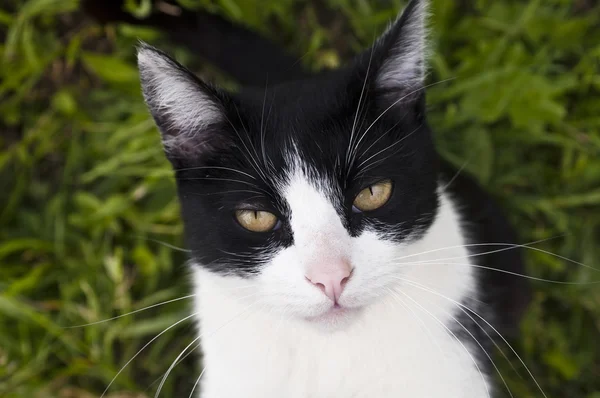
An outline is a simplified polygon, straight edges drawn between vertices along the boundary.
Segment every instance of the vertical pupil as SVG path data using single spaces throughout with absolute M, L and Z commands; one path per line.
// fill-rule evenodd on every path
M 371 194 L 372 197 L 374 195 L 373 188 L 372 186 L 369 186 L 369 190 Z
M 258 211 L 254 211 L 254 213 L 253 211 L 255 219 L 258 219 Z

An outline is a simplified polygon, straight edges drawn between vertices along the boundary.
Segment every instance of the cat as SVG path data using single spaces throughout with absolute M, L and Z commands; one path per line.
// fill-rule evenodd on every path
M 508 274 L 525 272 L 520 251 L 511 245 L 518 240 L 499 208 L 475 181 L 438 156 L 427 120 L 425 93 L 428 1 L 411 0 L 398 18 L 372 46 L 343 67 L 311 75 L 298 67 L 297 62 L 257 35 L 206 14 L 174 16 L 156 14 L 147 21 L 181 39 L 248 86 L 234 93 L 204 82 L 164 52 L 144 43 L 137 49 L 143 96 L 162 136 L 165 152 L 174 169 L 194 283 L 195 311 L 205 367 L 199 381 L 202 398 L 259 397 L 315 398 L 338 397 L 493 397 L 500 391 L 491 357 L 495 343 L 514 330 L 528 300 L 528 289 L 522 279 Z M 103 14 L 104 19 L 128 19 L 123 12 L 117 17 Z M 201 29 L 207 36 L 192 36 Z

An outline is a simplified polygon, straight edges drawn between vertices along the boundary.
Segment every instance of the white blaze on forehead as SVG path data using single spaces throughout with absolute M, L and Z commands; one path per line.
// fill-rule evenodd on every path
M 283 195 L 291 211 L 290 223 L 294 239 L 294 245 L 300 249 L 300 253 L 305 261 L 311 256 L 327 257 L 343 255 L 345 251 L 345 246 L 349 236 L 335 207 L 325 189 L 327 182 L 323 181 L 314 181 L 303 173 L 300 168 L 296 168 L 288 180 L 288 184 L 284 188 Z

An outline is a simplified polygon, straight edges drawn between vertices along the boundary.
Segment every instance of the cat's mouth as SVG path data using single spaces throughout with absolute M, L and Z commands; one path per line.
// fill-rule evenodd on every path
M 359 314 L 361 310 L 360 308 L 353 308 L 346 306 L 342 306 L 337 303 L 330 306 L 331 307 L 324 312 L 318 315 L 314 316 L 306 317 L 306 320 L 312 323 L 320 324 L 330 326 L 341 326 L 352 320 L 355 316 Z

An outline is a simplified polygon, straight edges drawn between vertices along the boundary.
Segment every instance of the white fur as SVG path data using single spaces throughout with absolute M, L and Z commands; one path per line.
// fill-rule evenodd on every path
M 177 134 L 171 134 L 167 131 L 163 131 L 163 143 L 167 151 L 172 148 L 187 141 L 196 134 L 201 133 L 202 129 L 213 123 L 219 122 L 222 118 L 222 114 L 214 101 L 200 89 L 197 83 L 192 80 L 189 75 L 181 70 L 168 58 L 155 50 L 145 47 L 141 47 L 138 52 L 138 64 L 143 83 L 144 95 L 152 114 L 160 114 L 163 120 L 168 119 L 168 126 L 161 126 L 167 130 L 177 131 Z
M 414 287 L 397 278 L 404 278 L 421 284 L 455 301 L 476 294 L 471 267 L 458 267 L 446 264 L 401 265 L 402 262 L 415 262 L 467 255 L 457 215 L 450 200 L 442 193 L 439 213 L 434 223 L 422 239 L 408 244 L 396 244 L 369 230 L 356 237 L 349 236 L 328 197 L 325 183 L 313 183 L 297 167 L 283 190 L 292 214 L 290 222 L 294 233 L 294 245 L 277 253 L 272 262 L 254 279 L 219 276 L 195 266 L 196 304 L 206 367 L 202 380 L 202 398 L 285 398 L 374 397 L 380 398 L 419 397 L 474 398 L 488 397 L 488 384 L 479 373 L 468 351 L 474 346 L 470 342 L 459 343 L 442 325 L 456 329 L 452 316 L 457 316 L 457 306 L 448 300 Z M 355 270 L 341 297 L 340 304 L 356 311 L 338 319 L 316 322 L 305 320 L 325 313 L 332 303 L 323 293 L 304 278 L 305 269 L 310 263 L 346 256 Z
M 396 88 L 400 87 L 405 88 L 417 87 L 423 83 L 426 71 L 427 36 L 426 21 L 428 13 L 428 1 L 422 0 L 417 3 L 410 16 L 403 27 L 401 37 L 397 38 L 394 48 L 382 67 L 377 78 L 377 82 L 381 87 L 388 88 Z M 379 41 L 383 41 L 387 40 L 391 30 L 388 30 Z

